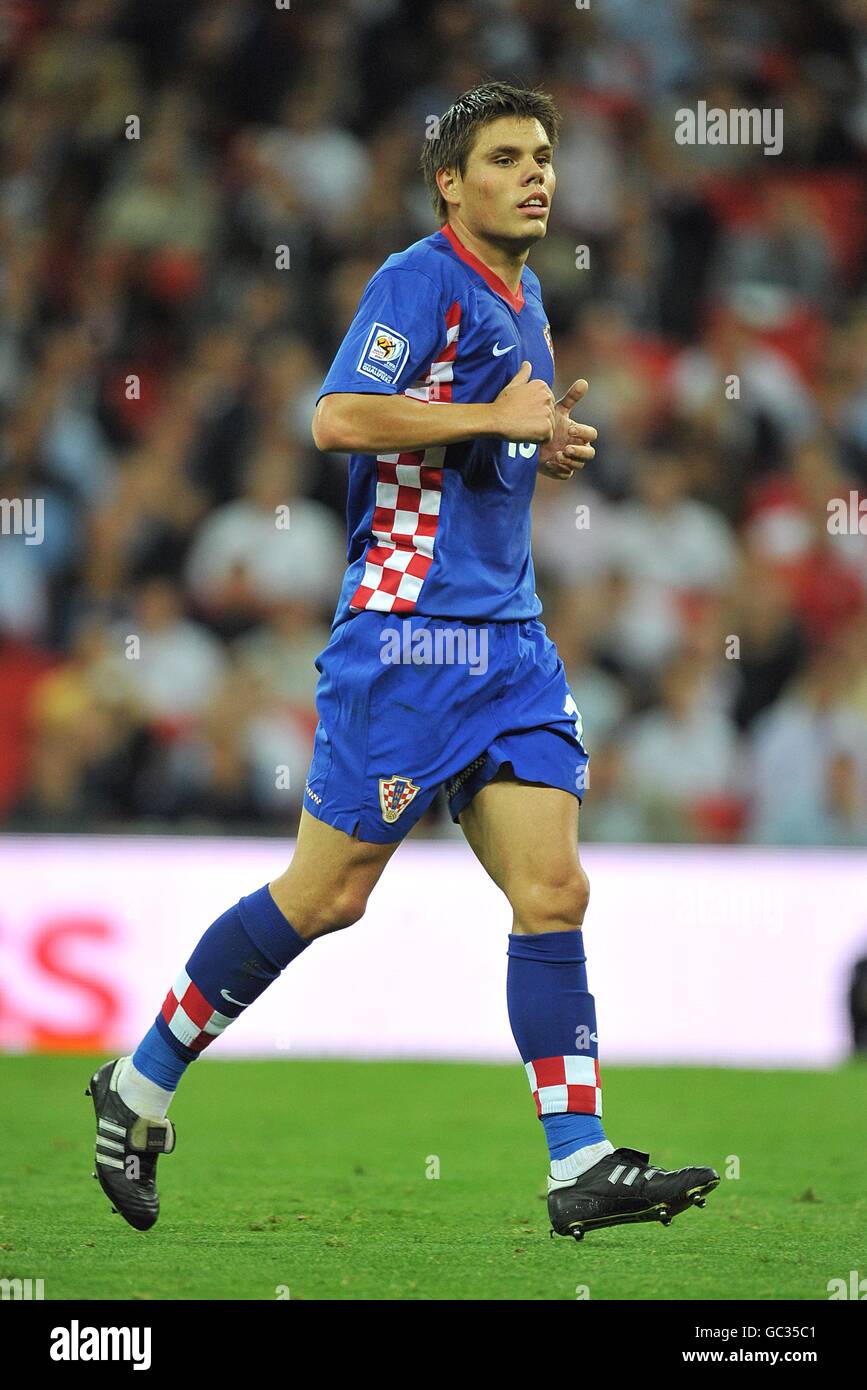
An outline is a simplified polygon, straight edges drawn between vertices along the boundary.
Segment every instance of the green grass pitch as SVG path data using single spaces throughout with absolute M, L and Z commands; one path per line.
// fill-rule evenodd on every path
M 45 1299 L 276 1299 L 573 1300 L 586 1289 L 591 1299 L 828 1299 L 828 1279 L 867 1274 L 866 1198 L 867 1066 L 854 1061 L 831 1072 L 763 1072 L 706 1068 L 604 1068 L 606 1131 L 614 1143 L 645 1149 L 663 1166 L 712 1164 L 724 1178 L 704 1210 L 687 1210 L 666 1229 L 656 1223 L 589 1232 L 582 1244 L 549 1236 L 544 1194 L 547 1152 L 521 1065 L 312 1061 L 202 1061 L 187 1073 L 171 1111 L 179 1135 L 176 1152 L 159 1160 L 162 1215 L 152 1231 L 140 1234 L 123 1223 L 91 1177 L 94 1135 L 92 1104 L 82 1093 L 99 1058 L 64 1056 L 1 1057 L 4 1161 L 0 1170 L 0 1277 L 44 1279 Z

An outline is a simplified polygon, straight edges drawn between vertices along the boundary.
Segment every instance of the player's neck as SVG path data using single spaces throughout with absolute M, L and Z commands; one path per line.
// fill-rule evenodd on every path
M 527 258 L 529 247 L 525 247 L 517 251 L 513 251 L 500 242 L 481 237 L 471 232 L 459 218 L 453 217 L 449 224 L 453 233 L 467 249 L 471 252 L 506 285 L 513 294 L 517 294 L 520 287 L 523 268 Z

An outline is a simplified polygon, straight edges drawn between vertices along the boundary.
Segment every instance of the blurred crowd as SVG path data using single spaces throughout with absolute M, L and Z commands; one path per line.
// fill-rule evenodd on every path
M 578 416 L 599 428 L 597 458 L 569 484 L 539 480 L 534 519 L 538 588 L 582 713 L 592 762 L 581 827 L 585 838 L 838 845 L 867 844 L 867 0 L 794 5 L 782 0 L 595 0 L 589 9 L 541 0 L 343 0 L 283 7 L 268 0 L 9 0 L 0 21 L 0 496 L 45 500 L 41 544 L 7 526 L 0 540 L 0 826 L 7 830 L 217 829 L 293 832 L 316 722 L 314 657 L 325 645 L 344 566 L 346 458 L 316 452 L 309 427 L 317 391 L 369 277 L 389 254 L 436 230 L 417 164 L 428 121 L 471 85 L 495 77 L 550 91 L 565 115 L 549 236 L 532 253 L 552 327 L 560 391 L 580 374 L 591 384 Z M 675 112 L 704 100 L 709 108 L 782 108 L 784 148 L 774 157 L 753 145 L 677 144 Z M 454 833 L 439 801 L 421 831 Z M 834 499 L 846 504 L 846 525 L 828 525 Z

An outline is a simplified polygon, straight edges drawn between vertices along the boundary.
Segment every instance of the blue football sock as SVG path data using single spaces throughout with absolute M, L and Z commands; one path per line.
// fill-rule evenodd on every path
M 512 1031 L 527 1072 L 539 1116 L 545 1129 L 554 1174 L 563 1178 L 580 1170 L 580 1162 L 570 1165 L 563 1162 L 581 1150 L 607 1141 L 601 1122 L 602 1102 L 595 1001 L 587 989 L 586 959 L 581 930 L 526 935 L 510 934 L 508 951 L 507 1002 Z
M 162 1010 L 134 1053 L 131 1062 L 137 1071 L 164 1090 L 175 1090 L 187 1066 L 280 975 L 281 971 L 310 943 L 298 935 L 277 906 L 266 884 L 221 915 L 206 931 L 166 997 Z
M 563 1160 L 581 1148 L 600 1142 L 606 1138 L 600 1119 L 596 1116 L 571 1113 L 543 1115 L 541 1118 L 552 1160 Z

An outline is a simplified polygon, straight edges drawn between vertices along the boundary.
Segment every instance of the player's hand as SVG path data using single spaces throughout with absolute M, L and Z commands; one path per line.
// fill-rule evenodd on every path
M 538 471 L 544 475 L 559 479 L 571 478 L 575 470 L 583 468 L 584 463 L 595 456 L 595 449 L 591 446 L 597 437 L 597 430 L 591 426 L 572 421 L 569 413 L 583 397 L 589 388 L 587 380 L 582 378 L 575 381 L 555 406 L 555 424 L 553 434 L 539 450 Z
M 555 428 L 555 400 L 552 392 L 546 383 L 540 379 L 531 379 L 532 367 L 529 361 L 524 360 L 513 378 L 499 394 L 494 402 L 495 433 L 504 440 L 543 444 L 552 439 Z

